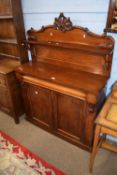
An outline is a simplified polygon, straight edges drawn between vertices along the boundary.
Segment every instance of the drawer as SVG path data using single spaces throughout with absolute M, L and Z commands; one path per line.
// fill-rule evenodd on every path
M 6 76 L 1 74 L 0 75 L 0 86 L 6 87 L 7 83 Z

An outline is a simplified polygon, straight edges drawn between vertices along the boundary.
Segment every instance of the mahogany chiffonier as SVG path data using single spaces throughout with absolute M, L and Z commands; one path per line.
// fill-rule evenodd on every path
M 24 101 L 27 116 L 27 120 L 64 139 L 86 150 L 91 150 L 94 131 L 94 121 L 98 112 L 102 105 L 105 97 L 104 92 L 104 88 L 109 77 L 110 73 L 113 53 L 114 41 L 112 37 L 104 35 L 97 35 L 91 32 L 86 28 L 72 25 L 70 18 L 66 18 L 62 12 L 59 17 L 55 19 L 54 24 L 40 28 L 42 30 L 35 30 L 32 28 L 27 32 L 28 36 L 26 44 L 31 52 L 32 57 L 32 61 L 23 64 L 16 69 L 16 77 L 20 80 Z
M 0 110 L 4 111 L 5 112 L 14 118 L 15 122 L 18 123 L 19 121 L 19 116 L 24 113 L 22 102 L 20 86 L 18 81 L 16 78 L 14 70 L 17 66 L 19 66 L 21 62 L 27 62 L 28 58 L 27 50 L 26 49 L 21 42 L 25 40 L 25 34 L 23 20 L 21 4 L 21 0 L 0 0 Z

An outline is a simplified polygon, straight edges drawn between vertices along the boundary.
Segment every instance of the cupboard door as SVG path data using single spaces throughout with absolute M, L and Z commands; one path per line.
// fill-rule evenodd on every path
M 36 124 L 40 126 L 45 127 L 48 129 L 50 129 L 52 126 L 52 105 L 51 96 L 51 92 L 50 90 L 35 86 L 31 85 L 29 87 L 30 100 L 31 116 L 33 121 L 37 123 Z
M 66 95 L 60 94 L 58 94 L 57 97 L 57 104 L 56 127 L 56 132 L 64 137 L 68 138 L 76 142 L 80 140 L 82 136 L 83 132 L 82 130 L 83 128 L 84 109 L 84 102 L 82 100 L 71 97 Z

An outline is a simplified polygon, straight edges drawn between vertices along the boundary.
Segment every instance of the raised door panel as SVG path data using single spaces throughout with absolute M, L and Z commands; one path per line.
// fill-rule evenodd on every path
M 83 123 L 84 109 L 84 102 L 82 100 L 71 97 L 66 95 L 58 94 L 57 97 L 57 116 L 56 127 L 57 133 L 58 133 L 64 136 L 74 140 L 75 141 L 80 140 L 82 136 Z
M 43 127 L 50 128 L 52 127 L 52 106 L 51 95 L 51 91 L 46 89 L 31 85 L 29 86 L 30 102 L 31 114 L 32 120 L 36 122 L 38 125 Z

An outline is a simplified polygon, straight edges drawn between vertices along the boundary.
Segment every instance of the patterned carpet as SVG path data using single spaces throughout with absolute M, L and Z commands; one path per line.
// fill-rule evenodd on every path
M 57 169 L 40 158 L 27 149 L 25 148 L 10 137 L 1 131 L 0 132 L 0 175 L 64 175 L 64 173 L 63 173 Z

